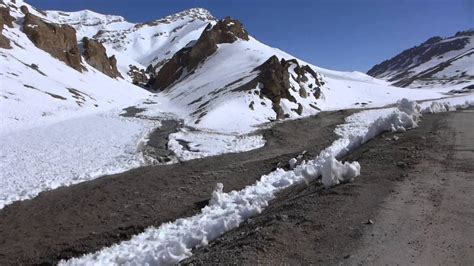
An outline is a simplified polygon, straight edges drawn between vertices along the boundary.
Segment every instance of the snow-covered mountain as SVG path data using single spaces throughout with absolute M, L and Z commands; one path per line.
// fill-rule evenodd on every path
M 404 97 L 419 99 L 427 97 L 436 98 L 440 96 L 437 92 L 416 91 L 393 87 L 384 81 L 376 79 L 359 72 L 340 72 L 323 69 L 302 61 L 278 49 L 265 45 L 250 35 L 239 21 L 228 18 L 218 21 L 206 9 L 194 8 L 147 23 L 133 24 L 118 16 L 104 15 L 87 10 L 75 12 L 40 11 L 21 0 L 5 0 L 2 5 L 13 18 L 11 27 L 5 25 L 3 33 L 11 42 L 12 49 L 2 49 L 2 93 L 2 119 L 10 124 L 37 123 L 48 118 L 86 110 L 95 111 L 103 108 L 129 104 L 134 105 L 137 99 L 147 98 L 148 92 L 130 84 L 132 82 L 150 86 L 160 92 L 153 95 L 153 99 L 160 103 L 156 108 L 152 105 L 141 106 L 150 113 L 159 112 L 165 109 L 194 127 L 231 132 L 247 132 L 253 130 L 256 125 L 282 118 L 295 118 L 314 114 L 322 110 L 386 105 Z M 64 32 L 63 36 L 58 36 L 55 31 Z M 116 67 L 120 73 L 113 72 Z
M 210 24 L 196 41 L 191 43 L 178 52 L 160 68 L 150 84 L 171 102 L 175 112 L 186 118 L 187 123 L 194 126 L 221 131 L 241 132 L 253 130 L 252 126 L 282 118 L 294 118 L 311 115 L 323 110 L 329 110 L 389 104 L 398 98 L 405 97 L 420 99 L 429 95 L 436 98 L 439 94 L 425 91 L 421 92 L 391 86 L 386 82 L 371 77 L 359 72 L 340 72 L 323 69 L 307 63 L 278 49 L 265 45 L 249 35 L 240 22 L 228 17 L 214 24 Z
M 66 26 L 56 25 L 45 19 L 44 13 L 19 0 L 15 1 L 4 1 L 0 6 L 3 21 L 8 22 L 3 25 L 2 35 L 7 41 L 8 46 L 0 47 L 0 114 L 1 132 L 11 131 L 16 129 L 29 127 L 111 109 L 123 106 L 129 106 L 141 99 L 148 97 L 148 92 L 119 77 L 111 77 L 105 74 L 112 67 L 111 62 L 115 59 L 106 57 L 103 47 L 91 45 L 89 50 L 80 47 L 73 29 Z M 81 49 L 85 52 L 81 57 Z
M 420 45 L 406 50 L 394 57 L 375 66 L 368 71 L 368 74 L 374 77 L 384 79 L 397 86 L 406 87 L 435 87 L 459 84 L 472 84 L 474 79 L 474 29 L 460 32 L 449 38 L 434 37 L 429 39 Z

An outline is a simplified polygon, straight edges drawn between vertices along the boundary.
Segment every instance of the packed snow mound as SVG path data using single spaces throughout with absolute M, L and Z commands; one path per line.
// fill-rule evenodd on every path
M 341 183 L 353 181 L 354 178 L 360 175 L 360 164 L 357 162 L 351 162 L 353 163 L 345 162 L 344 164 L 338 161 L 333 157 L 329 157 L 331 158 L 326 158 L 322 170 L 322 182 L 325 187 L 328 188 L 335 186 Z
M 437 87 L 451 85 L 467 86 L 474 83 L 474 43 L 474 30 L 467 30 L 469 31 L 459 32 L 454 36 L 448 38 L 434 37 L 430 39 L 418 46 L 406 50 L 398 55 L 375 66 L 367 72 L 369 75 L 387 80 L 397 86 L 417 88 L 420 87 Z

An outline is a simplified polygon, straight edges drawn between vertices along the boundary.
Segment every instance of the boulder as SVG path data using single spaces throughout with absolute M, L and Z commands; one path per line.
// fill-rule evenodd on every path
M 77 43 L 76 32 L 74 28 L 68 25 L 63 25 L 46 22 L 40 18 L 30 13 L 26 13 L 23 24 L 23 31 L 34 44 L 39 48 L 47 52 L 56 58 L 65 63 L 69 66 L 81 72 L 82 72 L 83 68 L 81 64 L 81 54 Z
M 217 44 L 226 43 L 232 43 L 240 39 L 247 41 L 249 40 L 248 34 L 240 22 L 229 17 L 226 17 L 225 19 L 218 21 L 213 27 L 210 23 L 203 32 L 198 40 L 177 52 L 171 59 L 166 62 L 157 74 L 154 79 L 150 80 L 151 86 L 157 90 L 163 90 L 179 79 L 180 79 L 185 69 L 187 73 L 192 73 L 199 63 L 203 61 L 217 50 Z
M 95 40 L 84 37 L 82 40 L 83 50 L 83 54 L 86 61 L 92 66 L 103 73 L 113 78 L 122 77 L 117 68 L 117 61 L 115 56 L 108 57 L 106 52 L 106 48 L 99 42 Z

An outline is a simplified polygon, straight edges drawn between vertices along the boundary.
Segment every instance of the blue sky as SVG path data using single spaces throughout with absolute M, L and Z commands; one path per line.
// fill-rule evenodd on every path
M 474 0 L 298 0 L 159 0 L 30 0 L 29 3 L 41 9 L 54 9 L 68 11 L 87 9 L 102 13 L 122 15 L 131 22 L 142 22 L 152 20 L 193 7 L 202 7 L 210 10 L 213 15 L 219 18 L 229 15 L 242 21 L 250 34 L 265 43 L 290 53 L 297 57 L 322 67 L 339 70 L 356 70 L 366 72 L 371 66 L 394 56 L 401 51 L 419 44 L 429 38 L 435 36 L 451 36 L 457 31 L 474 28 Z

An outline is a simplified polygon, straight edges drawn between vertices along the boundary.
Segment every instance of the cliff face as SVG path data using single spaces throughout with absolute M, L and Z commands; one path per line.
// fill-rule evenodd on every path
M 10 14 L 9 9 L 8 7 L 0 7 L 0 48 L 10 49 L 11 48 L 10 41 L 7 37 L 4 36 L 2 32 L 5 25 L 11 28 L 13 27 L 13 23 L 14 19 Z
M 81 64 L 81 54 L 77 43 L 76 32 L 74 28 L 70 26 L 45 22 L 40 18 L 30 13 L 22 6 L 22 10 L 25 15 L 23 25 L 23 31 L 28 37 L 38 48 L 43 50 L 65 63 L 69 66 L 81 72 L 82 72 L 83 68 Z
M 107 57 L 106 48 L 102 44 L 95 40 L 84 37 L 82 41 L 83 49 L 84 50 L 83 54 L 86 61 L 92 66 L 98 70 L 109 76 L 113 78 L 122 77 L 117 68 L 117 61 L 115 56 Z
M 194 44 L 184 48 L 177 52 L 170 60 L 165 63 L 156 76 L 151 82 L 152 87 L 157 90 L 163 90 L 181 77 L 185 73 L 190 73 L 196 68 L 198 64 L 214 53 L 218 49 L 217 44 L 226 43 L 233 43 L 239 39 L 248 41 L 249 39 L 247 32 L 239 21 L 227 17 L 224 19 L 219 21 L 213 26 L 209 24 L 199 38 Z

